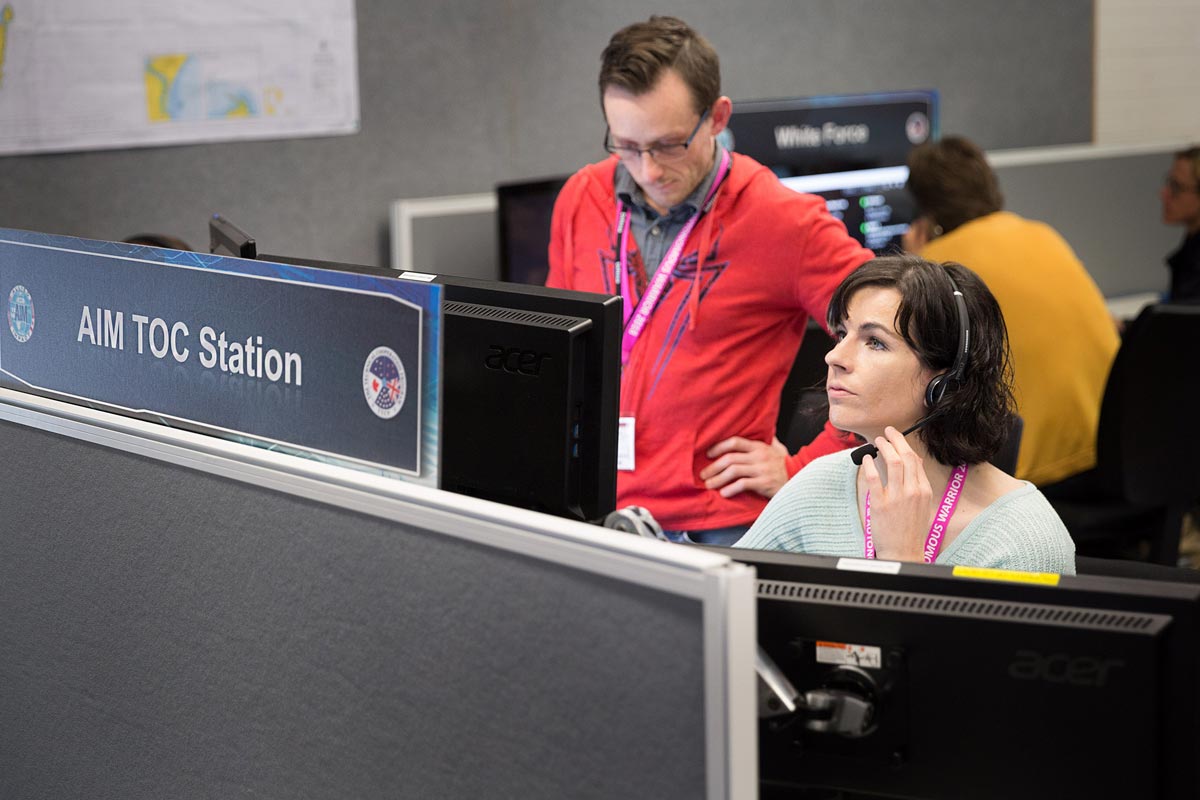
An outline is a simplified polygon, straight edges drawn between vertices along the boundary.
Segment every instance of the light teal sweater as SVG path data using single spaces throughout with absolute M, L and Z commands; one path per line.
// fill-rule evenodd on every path
M 772 499 L 746 535 L 734 545 L 738 547 L 863 558 L 864 552 L 864 533 L 857 507 L 856 468 L 847 450 L 816 459 L 795 475 Z M 1045 497 L 1031 484 L 1025 481 L 1023 486 L 999 498 L 977 515 L 939 554 L 935 563 L 1063 574 L 1075 574 L 1074 545 L 1071 536 Z

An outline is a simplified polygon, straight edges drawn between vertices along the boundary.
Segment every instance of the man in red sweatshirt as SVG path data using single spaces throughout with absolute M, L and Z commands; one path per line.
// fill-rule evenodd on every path
M 574 174 L 558 196 L 552 224 L 548 286 L 623 295 L 625 302 L 617 504 L 645 506 L 675 540 L 727 544 L 736 540 L 788 478 L 813 458 L 851 444 L 829 425 L 812 444 L 791 455 L 774 436 L 780 393 L 810 317 L 823 321 L 829 298 L 844 276 L 874 254 L 854 241 L 820 198 L 787 190 L 771 171 L 746 156 L 730 153 L 717 140 L 733 113 L 731 99 L 720 94 L 719 61 L 711 45 L 679 19 L 656 16 L 616 32 L 603 54 L 599 85 L 608 129 L 604 146 L 613 155 Z

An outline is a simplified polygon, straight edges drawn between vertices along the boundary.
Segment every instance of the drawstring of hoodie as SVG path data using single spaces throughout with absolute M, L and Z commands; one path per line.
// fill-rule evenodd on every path
M 694 329 L 699 300 L 700 274 L 711 238 L 712 216 L 709 212 L 716 201 L 720 187 L 730 170 L 732 158 L 728 151 L 722 150 L 716 176 L 701 207 L 686 223 L 667 253 L 627 322 L 622 340 L 622 364 L 627 363 L 631 352 L 670 281 L 671 275 L 680 262 L 689 236 L 704 216 L 700 247 L 697 253 L 697 264 L 689 306 L 690 317 L 689 330 Z M 627 249 L 629 209 L 619 202 L 616 227 L 618 240 L 618 263 L 614 265 L 615 279 L 621 281 L 627 270 Z M 626 290 L 622 285 L 623 296 Z
M 706 213 L 701 231 L 700 246 L 697 252 L 697 262 L 693 281 L 693 285 L 689 300 L 689 317 L 688 328 L 689 332 L 695 330 L 698 320 L 701 289 L 701 277 L 711 245 L 714 214 Z M 715 205 L 716 196 L 714 194 L 713 205 Z

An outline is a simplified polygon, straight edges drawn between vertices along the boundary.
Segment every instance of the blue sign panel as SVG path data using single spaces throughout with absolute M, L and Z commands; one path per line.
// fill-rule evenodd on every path
M 436 485 L 440 287 L 399 279 L 0 229 L 0 386 L 89 405 L 319 459 L 352 465 Z

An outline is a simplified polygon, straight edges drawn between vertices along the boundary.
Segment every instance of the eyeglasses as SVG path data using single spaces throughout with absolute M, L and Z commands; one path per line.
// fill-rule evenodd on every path
M 642 153 L 648 153 L 655 162 L 662 163 L 677 161 L 685 156 L 688 148 L 708 115 L 709 110 L 705 109 L 692 132 L 684 142 L 674 143 L 659 142 L 645 149 L 632 146 L 615 144 L 611 137 L 611 131 L 606 128 L 605 141 L 604 146 L 606 151 L 613 154 L 626 161 L 640 161 Z
M 1196 186 L 1187 186 L 1179 182 L 1168 174 L 1164 178 L 1164 186 L 1172 196 L 1178 196 L 1185 193 L 1195 193 L 1200 192 L 1200 187 Z

